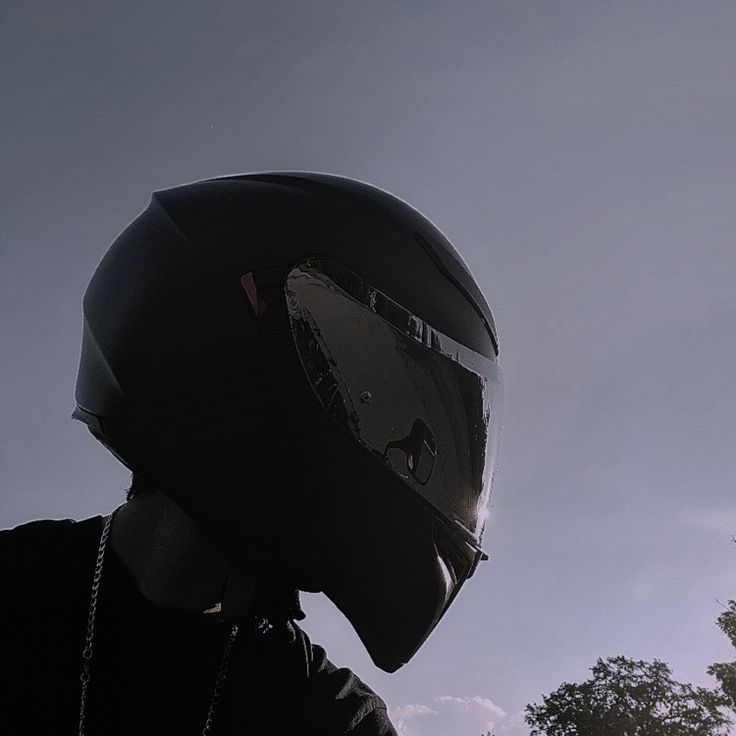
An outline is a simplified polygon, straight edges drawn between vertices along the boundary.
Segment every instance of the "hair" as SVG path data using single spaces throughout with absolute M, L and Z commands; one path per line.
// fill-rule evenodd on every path
M 135 472 L 132 472 L 130 487 L 127 489 L 126 496 L 126 501 L 129 501 L 155 491 L 158 490 L 158 486 Z

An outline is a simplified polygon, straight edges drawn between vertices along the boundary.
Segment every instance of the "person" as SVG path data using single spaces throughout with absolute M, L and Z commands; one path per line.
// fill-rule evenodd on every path
M 395 734 L 382 700 L 346 668 L 337 668 L 300 627 L 299 591 L 321 591 L 345 614 L 377 666 L 391 673 L 412 659 L 483 558 L 481 545 L 496 458 L 502 396 L 496 329 L 490 309 L 459 255 L 434 225 L 404 202 L 373 186 L 342 177 L 300 172 L 275 172 L 218 178 L 154 193 L 149 207 L 118 237 L 97 268 L 85 295 L 82 351 L 74 416 L 134 474 L 126 502 L 107 516 L 78 521 L 37 521 L 0 533 L 4 686 L 1 694 L 3 719 L 20 733 L 137 734 L 341 734 L 387 736 Z

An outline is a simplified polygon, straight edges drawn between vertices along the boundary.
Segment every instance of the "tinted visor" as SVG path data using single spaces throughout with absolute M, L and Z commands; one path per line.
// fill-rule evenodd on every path
M 476 564 L 488 506 L 497 445 L 501 391 L 500 369 L 497 362 L 477 353 L 449 338 L 336 262 L 325 258 L 312 258 L 290 270 L 285 286 L 287 305 L 296 347 L 309 383 L 325 411 L 396 476 L 443 522 L 444 532 L 467 551 L 471 569 Z

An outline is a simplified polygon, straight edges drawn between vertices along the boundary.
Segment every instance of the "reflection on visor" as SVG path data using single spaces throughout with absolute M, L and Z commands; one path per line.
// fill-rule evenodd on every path
M 285 281 L 286 298 L 294 339 L 305 373 L 321 405 L 339 426 L 382 460 L 418 497 L 474 547 L 480 543 L 486 516 L 496 452 L 500 404 L 500 371 L 498 364 L 447 337 L 340 265 L 328 259 L 313 258 L 293 268 Z

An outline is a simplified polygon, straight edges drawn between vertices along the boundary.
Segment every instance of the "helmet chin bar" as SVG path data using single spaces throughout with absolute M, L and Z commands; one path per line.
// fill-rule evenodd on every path
M 349 620 L 376 665 L 387 672 L 396 671 L 411 659 L 439 622 L 472 569 L 472 549 L 424 504 L 385 466 L 376 466 L 372 457 L 347 435 L 330 431 L 330 419 L 313 403 L 304 417 L 313 429 L 313 439 L 305 453 L 316 459 L 302 479 L 302 489 L 294 508 L 296 517 L 333 529 L 332 535 L 313 535 L 307 540 L 296 539 L 295 549 L 310 545 L 316 567 L 325 572 L 323 591 Z M 301 530 L 308 531 L 310 524 L 304 523 Z

